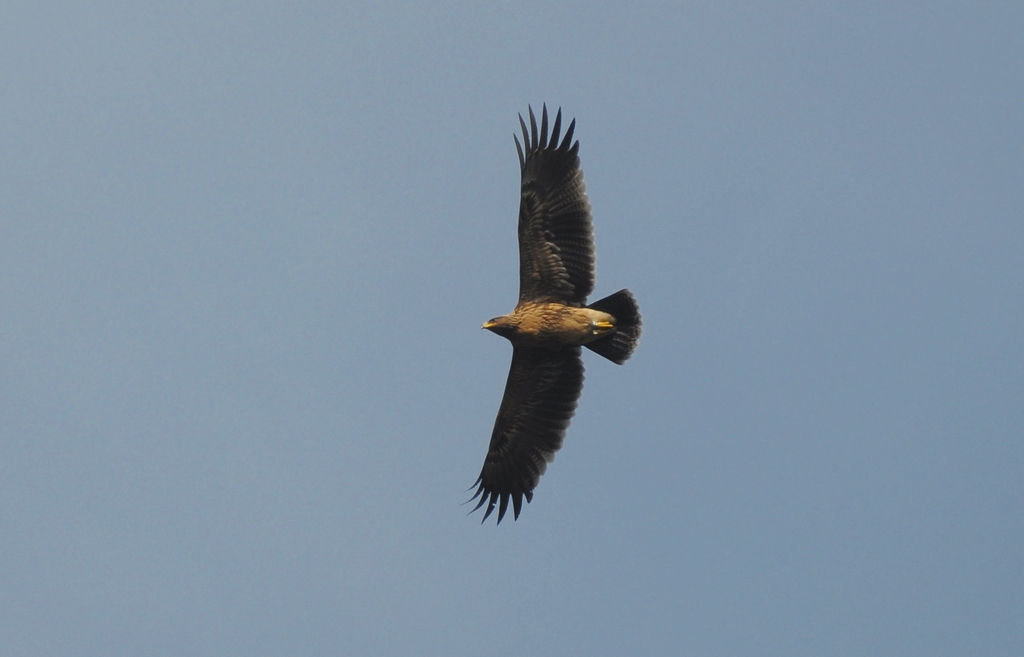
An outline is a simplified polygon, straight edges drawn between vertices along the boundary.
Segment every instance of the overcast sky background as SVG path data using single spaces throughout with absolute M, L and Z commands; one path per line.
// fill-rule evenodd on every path
M 840 7 L 798 2 L 599 3 L 67 2 L 7 2 L 0 11 L 0 647 L 4 655 L 405 655 L 1016 656 L 1024 649 L 1024 4 L 861 2 Z M 638 353 L 622 368 L 587 352 L 587 384 L 566 442 L 518 522 L 486 523 L 462 505 L 482 463 L 507 373 L 511 347 L 479 324 L 511 309 L 517 296 L 518 113 L 545 102 L 575 118 L 599 247 L 596 298 L 629 286 L 640 301 L 646 328 Z

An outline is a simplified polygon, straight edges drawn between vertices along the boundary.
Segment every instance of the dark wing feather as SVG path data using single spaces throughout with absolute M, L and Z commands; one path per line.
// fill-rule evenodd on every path
M 590 203 L 587 197 L 578 155 L 579 141 L 572 142 L 575 124 L 573 119 L 560 143 L 561 109 L 557 113 L 549 138 L 547 110 L 544 106 L 539 132 L 533 110 L 529 109 L 530 131 L 520 114 L 523 144 L 515 137 L 522 175 L 518 232 L 520 251 L 520 301 L 561 301 L 574 306 L 582 306 L 593 289 L 595 280 L 595 254 Z
M 515 347 L 508 379 L 483 468 L 476 483 L 477 489 L 472 499 L 480 498 L 475 510 L 487 504 L 484 521 L 499 503 L 498 524 L 503 518 L 511 498 L 516 519 L 520 514 L 523 496 L 529 502 L 541 476 L 561 445 L 583 387 L 584 373 L 580 346 L 553 351 Z

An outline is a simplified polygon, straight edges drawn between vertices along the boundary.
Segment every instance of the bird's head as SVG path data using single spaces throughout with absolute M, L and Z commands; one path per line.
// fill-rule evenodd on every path
M 517 332 L 518 324 L 509 316 L 500 316 L 487 321 L 481 327 L 488 330 L 500 335 L 507 337 Z

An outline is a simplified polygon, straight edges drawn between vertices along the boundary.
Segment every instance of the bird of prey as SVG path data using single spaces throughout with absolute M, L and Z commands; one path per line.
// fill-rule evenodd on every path
M 521 512 L 523 498 L 532 502 L 534 488 L 561 446 L 585 381 L 581 345 L 620 365 L 625 362 L 635 350 L 642 330 L 639 308 L 632 294 L 624 289 L 589 305 L 585 303 L 595 284 L 595 253 L 591 213 L 578 157 L 579 141 L 573 142 L 574 119 L 559 142 L 561 123 L 560 108 L 549 133 L 548 114 L 544 105 L 539 131 L 533 109 L 529 109 L 530 130 L 520 114 L 523 143 L 514 135 L 521 169 L 521 194 L 518 227 L 520 262 L 520 289 L 518 303 L 512 313 L 489 320 L 482 326 L 510 340 L 513 346 L 511 368 L 485 460 L 472 499 L 480 498 L 473 512 L 486 505 L 483 521 L 499 506 L 497 522 L 501 523 L 511 499 L 516 520 Z

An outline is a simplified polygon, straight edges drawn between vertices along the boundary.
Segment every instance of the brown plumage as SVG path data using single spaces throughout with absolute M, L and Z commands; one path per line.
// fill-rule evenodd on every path
M 530 130 L 520 114 L 523 144 L 515 136 L 522 176 L 518 232 L 520 255 L 520 291 L 518 304 L 511 314 L 490 320 L 483 327 L 509 339 L 514 346 L 511 367 L 485 461 L 472 499 L 480 498 L 474 511 L 486 505 L 483 521 L 498 507 L 498 524 L 504 517 L 511 499 L 516 520 L 521 512 L 523 498 L 532 502 L 533 491 L 561 444 L 577 405 L 584 381 L 581 345 L 619 364 L 631 357 L 641 334 L 641 321 L 636 301 L 627 289 L 585 306 L 595 282 L 595 254 L 591 214 L 578 157 L 579 143 L 572 140 L 576 121 L 572 121 L 560 143 L 561 111 L 557 113 L 549 137 L 547 107 L 543 107 L 540 130 L 531 107 L 529 111 Z

